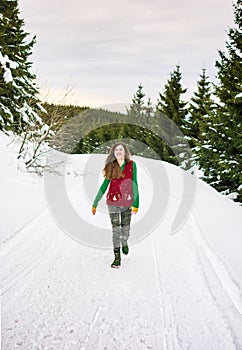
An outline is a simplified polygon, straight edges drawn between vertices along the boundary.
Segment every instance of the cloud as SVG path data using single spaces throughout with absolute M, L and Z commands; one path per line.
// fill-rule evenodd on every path
M 75 85 L 76 89 L 88 94 L 93 90 L 98 92 L 105 100 L 99 103 L 109 103 L 130 100 L 140 81 L 151 90 L 149 95 L 155 97 L 161 89 L 163 83 L 178 62 L 180 62 L 185 84 L 192 90 L 203 67 L 207 66 L 209 75 L 215 75 L 214 62 L 217 57 L 217 49 L 225 48 L 226 30 L 232 23 L 232 3 L 225 0 L 205 0 L 197 2 L 189 0 L 135 0 L 131 1 L 125 0 L 105 0 L 101 2 L 97 0 L 70 0 L 66 2 L 41 0 L 20 0 L 21 13 L 26 23 L 26 29 L 37 36 L 37 43 L 34 49 L 33 59 L 35 72 L 41 85 L 48 80 L 57 89 L 63 88 L 69 80 Z M 111 97 L 117 99 L 109 101 Z

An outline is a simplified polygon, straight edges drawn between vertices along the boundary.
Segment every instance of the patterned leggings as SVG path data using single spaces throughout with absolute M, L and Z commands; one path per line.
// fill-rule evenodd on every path
M 128 240 L 129 235 L 130 231 L 131 211 L 131 207 L 110 206 L 108 204 L 109 215 L 111 220 L 113 235 L 113 247 L 115 248 L 119 248 L 120 246 L 120 241 Z

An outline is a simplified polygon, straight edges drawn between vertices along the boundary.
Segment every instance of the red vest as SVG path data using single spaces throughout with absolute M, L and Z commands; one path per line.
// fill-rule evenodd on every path
M 123 174 L 125 176 L 122 178 L 116 179 L 112 179 L 110 182 L 109 189 L 107 194 L 106 201 L 107 205 L 124 206 L 131 206 L 134 200 L 132 188 L 132 177 L 133 173 L 132 168 L 132 161 L 131 161 L 124 166 Z

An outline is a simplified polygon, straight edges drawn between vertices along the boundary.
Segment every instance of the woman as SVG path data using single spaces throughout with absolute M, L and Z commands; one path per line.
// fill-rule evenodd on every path
M 114 268 L 119 268 L 121 264 L 121 256 L 120 251 L 121 245 L 123 254 L 127 255 L 129 251 L 128 243 L 127 243 L 129 236 L 130 228 L 131 214 L 136 214 L 139 206 L 139 196 L 137 180 L 137 172 L 136 163 L 130 159 L 130 153 L 127 146 L 124 143 L 120 142 L 113 145 L 110 150 L 106 160 L 103 172 L 105 178 L 101 186 L 93 203 L 92 210 L 93 215 L 95 215 L 98 203 L 106 191 L 109 184 L 109 189 L 107 194 L 106 201 L 108 208 L 112 226 L 114 255 L 116 257 L 111 265 Z

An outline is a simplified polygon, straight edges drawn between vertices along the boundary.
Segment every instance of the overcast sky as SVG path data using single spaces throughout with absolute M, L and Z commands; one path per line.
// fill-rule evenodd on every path
M 25 29 L 38 38 L 31 59 L 34 63 L 33 70 L 37 77 L 37 81 L 41 89 L 43 98 L 50 101 L 72 103 L 82 105 L 96 106 L 105 104 L 129 102 L 136 91 L 139 83 L 143 84 L 145 93 L 155 103 L 159 93 L 162 89 L 172 70 L 179 62 L 183 76 L 182 85 L 188 88 L 187 99 L 193 92 L 202 69 L 206 68 L 211 80 L 215 81 L 216 70 L 214 66 L 215 61 L 218 57 L 218 49 L 224 49 L 228 30 L 233 24 L 233 17 L 232 0 L 115 0 L 69 0 L 65 1 L 57 0 L 19 0 L 21 16 L 25 21 Z M 64 101 L 64 96 L 68 89 L 72 91 Z

